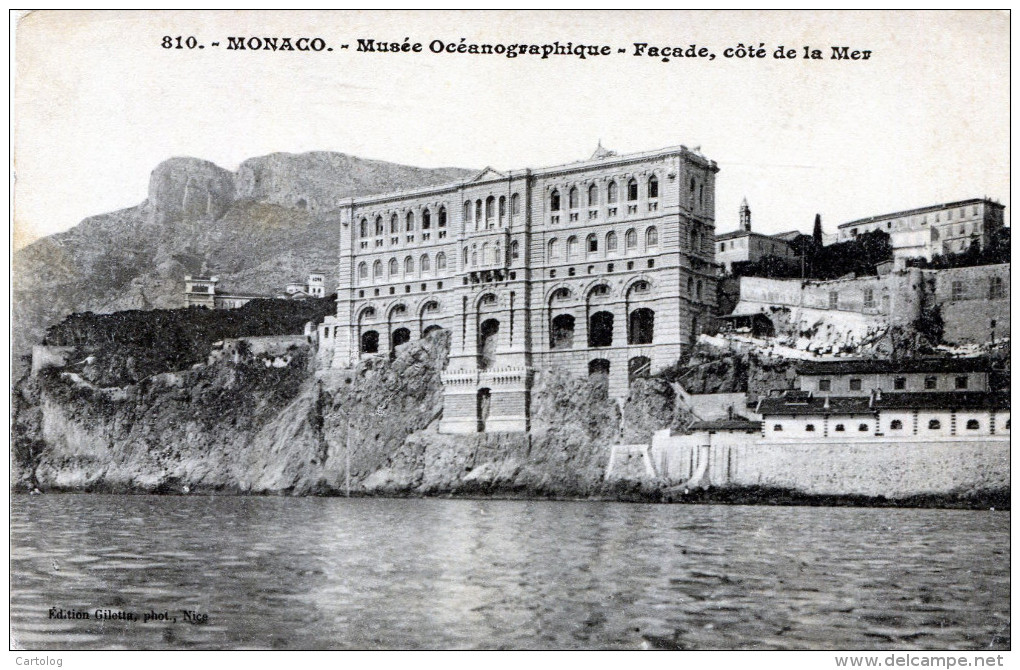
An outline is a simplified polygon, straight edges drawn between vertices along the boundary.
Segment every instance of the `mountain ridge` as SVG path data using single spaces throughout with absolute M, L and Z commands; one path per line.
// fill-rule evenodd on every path
M 46 328 L 73 312 L 183 307 L 183 275 L 214 271 L 228 285 L 266 294 L 290 281 L 301 280 L 312 268 L 326 271 L 328 287 L 337 285 L 335 240 L 340 228 L 334 213 L 345 199 L 396 190 L 440 185 L 471 177 L 477 170 L 457 168 L 423 168 L 360 158 L 340 152 L 316 151 L 303 153 L 279 152 L 247 159 L 233 172 L 204 159 L 184 156 L 170 157 L 151 170 L 147 199 L 134 206 L 87 217 L 71 229 L 39 239 L 14 252 L 12 270 L 12 348 L 16 373 L 25 363 L 19 359 L 44 337 Z

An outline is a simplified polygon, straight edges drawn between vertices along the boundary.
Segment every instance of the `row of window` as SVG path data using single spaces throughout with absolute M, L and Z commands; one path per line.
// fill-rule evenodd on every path
M 968 375 L 955 376 L 954 383 L 955 390 L 964 390 L 968 389 L 969 379 Z M 938 387 L 938 377 L 933 375 L 924 377 L 924 388 L 927 390 L 936 390 Z M 907 381 L 906 377 L 896 377 L 893 381 L 893 390 L 905 390 L 907 387 Z M 832 379 L 823 378 L 818 381 L 818 391 L 832 391 Z M 849 381 L 849 389 L 852 391 L 858 391 L 862 390 L 862 379 L 858 378 L 851 378 Z
M 579 238 L 571 235 L 566 241 L 566 260 L 571 260 L 579 255 Z M 561 248 L 559 239 L 554 237 L 547 242 L 548 260 L 553 261 L 561 258 Z M 618 251 L 618 238 L 615 231 L 609 231 L 604 237 L 604 249 L 606 253 L 612 253 Z M 634 228 L 627 230 L 624 236 L 625 250 L 630 251 L 636 249 L 638 244 L 638 234 Z M 599 236 L 593 233 L 588 235 L 585 241 L 585 254 L 594 254 L 599 252 Z M 645 231 L 645 248 L 658 247 L 658 235 L 656 226 L 650 226 Z
M 647 179 L 645 187 L 647 199 L 655 199 L 659 197 L 659 185 L 658 178 L 653 174 Z M 586 207 L 597 207 L 600 201 L 600 190 L 597 184 L 591 183 L 587 190 Z M 639 181 L 635 178 L 630 178 L 625 186 L 626 192 L 626 200 L 630 202 L 638 200 L 639 194 Z M 574 186 L 569 189 L 567 197 L 567 204 L 569 209 L 576 209 L 580 207 L 580 190 Z M 619 187 L 613 179 L 608 185 L 606 191 L 606 203 L 611 204 L 618 202 L 619 196 Z M 550 211 L 555 212 L 561 211 L 562 207 L 561 195 L 559 189 L 553 189 L 550 195 Z
M 473 222 L 475 230 L 490 229 L 495 228 L 498 222 L 498 227 L 503 227 L 505 223 L 507 214 L 507 200 L 505 196 L 496 197 L 490 195 L 484 201 L 480 199 L 464 201 L 463 218 L 466 228 L 469 222 Z M 520 214 L 520 195 L 515 193 L 510 196 L 510 213 L 515 216 Z
M 975 419 L 971 419 L 966 422 L 966 430 L 980 430 L 980 422 Z M 941 430 L 941 421 L 938 419 L 931 419 L 928 423 L 928 430 Z M 903 422 L 900 420 L 892 420 L 889 425 L 889 430 L 903 430 Z M 870 430 L 869 425 L 861 422 L 858 426 L 858 432 L 867 432 Z M 845 432 L 845 424 L 839 423 L 834 426 L 834 432 Z M 806 424 L 804 428 L 805 432 L 816 432 L 815 424 Z M 783 425 L 778 423 L 773 425 L 773 431 L 778 432 L 783 432 Z M 1010 420 L 1006 420 L 1005 426 L 1006 431 L 1010 429 Z
M 910 226 L 912 219 L 902 219 L 892 220 L 884 222 L 886 230 L 892 230 L 895 225 L 895 230 L 902 230 L 904 226 Z M 862 226 L 865 231 L 881 229 L 883 223 L 879 223 Z M 914 224 L 927 225 L 927 216 L 923 216 L 918 220 L 914 218 Z M 947 221 L 953 221 L 954 210 L 946 210 L 945 212 Z M 959 218 L 964 218 L 966 215 L 966 208 L 961 207 L 958 211 Z M 979 213 L 979 208 L 976 204 L 972 209 L 972 215 L 976 217 Z M 850 231 L 851 236 L 857 236 L 858 232 L 858 228 L 854 227 Z M 940 222 L 940 215 L 937 211 L 934 215 L 934 223 Z M 978 233 L 980 230 L 980 224 L 978 224 Z
M 416 271 L 415 259 L 411 256 L 407 256 L 404 260 L 402 265 L 396 258 L 391 258 L 388 263 L 388 277 L 392 279 L 400 275 L 402 266 L 404 278 L 413 277 Z M 417 265 L 418 276 L 422 276 L 432 271 L 432 263 L 428 254 L 424 254 L 420 258 Z M 378 259 L 372 264 L 372 279 L 377 280 L 384 278 L 384 266 L 382 260 Z M 440 252 L 435 256 L 435 267 L 437 271 L 447 269 L 446 253 Z M 369 276 L 369 268 L 368 263 L 363 261 L 358 266 L 358 275 L 359 283 L 363 280 L 367 280 Z
M 443 290 L 443 282 L 441 281 L 436 282 L 434 290 Z M 422 283 L 419 290 L 426 293 L 429 289 L 427 283 Z M 390 286 L 388 291 L 389 295 L 396 295 L 396 286 Z M 358 298 L 366 298 L 366 291 L 362 289 L 358 291 Z M 408 284 L 404 288 L 404 292 L 408 294 L 412 292 L 412 285 Z M 381 294 L 381 288 L 374 288 L 374 296 L 378 298 Z
M 967 287 L 968 283 L 972 285 L 977 282 L 966 282 L 957 280 L 951 283 L 951 299 L 955 301 L 958 300 L 964 300 L 971 296 L 978 298 L 981 293 L 980 291 L 968 292 Z M 987 296 L 990 300 L 1005 298 L 1005 284 L 1002 277 L 992 277 L 989 281 Z
M 605 267 L 605 272 L 612 273 L 615 271 L 615 263 L 607 263 Z M 598 265 L 587 265 L 587 274 L 591 275 L 597 271 Z M 575 267 L 568 267 L 568 277 L 576 277 L 577 271 Z M 558 273 L 558 269 L 549 269 L 548 274 L 549 278 L 556 278 Z M 649 258 L 646 262 L 647 268 L 651 269 L 655 267 L 655 259 Z M 627 261 L 626 268 L 629 271 L 635 268 L 635 261 Z M 701 283 L 699 281 L 699 298 L 700 296 L 700 287 Z
M 416 224 L 415 213 L 409 210 L 402 219 L 396 212 L 392 214 L 389 221 L 389 234 L 394 235 L 402 233 L 414 233 Z M 381 237 L 387 234 L 387 229 L 382 215 L 377 215 L 373 225 L 370 229 L 368 218 L 362 218 L 358 227 L 358 235 L 362 238 L 367 238 L 371 236 Z M 423 232 L 432 229 L 432 215 L 429 209 L 425 208 L 421 213 L 421 226 Z M 441 206 L 438 211 L 436 226 L 441 229 L 447 227 L 447 212 L 445 206 Z

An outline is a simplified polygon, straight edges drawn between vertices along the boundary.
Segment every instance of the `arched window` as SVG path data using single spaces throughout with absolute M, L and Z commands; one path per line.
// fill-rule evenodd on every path
M 868 430 L 868 425 L 864 423 L 860 423 L 862 424 L 859 424 L 858 431 L 861 432 L 867 432 Z
M 554 238 L 549 241 L 548 246 L 548 257 L 551 259 L 558 259 L 560 255 L 559 244 L 557 238 Z
M 550 210 L 555 212 L 560 210 L 560 195 L 558 190 L 554 189 L 551 194 L 550 199 Z
M 500 225 L 502 226 L 505 219 L 506 213 L 506 200 L 505 196 L 500 196 L 498 203 L 498 216 Z
M 431 214 L 429 209 L 424 209 L 422 213 L 422 230 L 427 230 L 431 228 Z
M 561 314 L 551 319 L 550 332 L 550 349 L 569 349 L 573 347 L 575 320 L 574 316 L 566 314 Z
M 567 241 L 567 247 L 566 251 L 568 260 L 576 256 L 578 249 L 578 241 L 576 236 L 570 236 Z
M 391 258 L 389 262 L 389 274 L 391 277 L 397 275 L 399 271 L 399 263 L 395 258 Z
M 486 199 L 485 210 L 485 214 L 487 222 L 492 219 L 495 215 L 495 200 L 494 196 L 490 196 Z
M 587 236 L 586 245 L 586 251 L 589 253 L 594 253 L 598 251 L 598 237 L 593 233 Z
M 358 267 L 358 275 L 359 279 L 368 279 L 368 268 L 367 263 L 361 262 Z
M 659 186 L 657 177 L 653 174 L 648 181 L 648 199 L 657 198 L 659 194 L 658 191 L 658 186 Z
M 658 242 L 657 233 L 657 228 L 653 226 L 646 229 L 646 247 L 652 247 L 657 246 Z
M 608 186 L 607 193 L 607 202 L 611 204 L 617 202 L 618 198 L 618 187 L 615 181 L 611 181 Z
M 412 275 L 414 271 L 414 261 L 412 257 L 409 256 L 405 258 L 404 265 L 405 275 Z
M 463 267 L 467 267 L 469 262 L 469 251 L 467 247 L 466 246 L 463 250 L 463 261 L 462 265 Z
M 617 249 L 617 234 L 613 231 L 609 231 L 606 236 L 605 246 L 607 252 L 615 252 Z
M 420 259 L 420 270 L 423 274 L 431 271 L 431 267 L 429 257 L 428 255 L 423 255 Z
M 807 424 L 805 427 L 806 432 L 814 432 L 815 428 L 814 424 Z
M 438 214 L 438 228 L 445 228 L 447 224 L 447 214 L 445 206 L 440 208 Z
M 704 202 L 704 184 L 699 185 L 699 204 L 703 204 Z
M 901 420 L 894 420 L 890 422 L 890 430 L 902 430 L 903 425 Z
M 465 224 L 470 220 L 471 216 L 471 201 L 465 201 L 463 209 L 463 219 Z
M 636 179 L 632 178 L 628 181 L 627 188 L 627 201 L 634 201 L 638 199 L 638 183 Z
M 361 337 L 361 353 L 366 354 L 373 354 L 378 352 L 378 339 L 379 341 L 378 331 L 370 330 L 363 333 Z
M 473 246 L 471 252 L 471 266 L 474 267 L 478 265 L 478 256 L 477 247 Z
M 482 220 L 482 202 L 479 198 L 475 203 L 475 225 L 476 231 L 480 227 Z
M 625 239 L 626 249 L 629 250 L 637 248 L 637 235 L 635 229 L 630 229 L 626 232 Z
M 489 264 L 492 262 L 490 258 L 489 251 L 489 242 L 482 243 L 481 254 L 481 261 L 483 265 Z
M 408 212 L 406 219 L 406 232 L 410 233 L 414 231 L 414 212 Z
M 519 242 L 515 240 L 512 241 L 510 249 L 511 253 L 511 259 L 515 260 L 519 258 Z
M 693 176 L 690 179 L 690 183 L 689 185 L 690 191 L 692 198 L 696 188 L 696 184 L 695 179 Z
M 369 236 L 368 227 L 368 223 L 367 219 L 363 218 L 360 224 L 360 237 L 364 238 Z
M 967 421 L 966 426 L 966 430 L 977 430 L 980 428 L 979 421 L 974 419 L 972 419 Z
M 515 193 L 511 196 L 511 214 L 516 215 L 520 213 L 520 198 L 519 194 Z
M 381 260 L 376 260 L 373 265 L 373 276 L 376 280 L 383 276 L 383 265 Z
M 588 191 L 588 207 L 595 207 L 598 203 L 598 189 L 596 184 L 590 184 Z
M 436 267 L 437 271 L 446 269 L 446 260 L 445 253 L 439 252 L 436 257 Z
M 702 292 L 703 284 L 701 280 L 698 280 L 696 284 L 696 298 L 700 300 L 702 297 Z
M 783 429 L 781 424 L 774 424 L 773 429 L 776 432 L 781 432 Z
M 493 263 L 502 265 L 504 261 L 502 254 L 501 244 L 499 240 L 494 242 Z
M 640 308 L 631 312 L 628 325 L 628 344 L 649 344 L 653 343 L 654 335 L 654 311 L 648 308 Z
M 937 430 L 941 429 L 941 425 L 940 421 L 936 419 L 929 420 L 928 426 L 929 430 Z
M 579 195 L 577 187 L 571 187 L 569 194 L 569 209 L 576 209 L 579 205 Z
M 395 213 L 391 215 L 390 226 L 390 234 L 397 234 L 399 231 L 399 216 Z
M 384 227 L 383 220 L 381 216 L 377 216 L 375 220 L 375 235 L 380 236 L 384 235 Z
M 836 424 L 835 429 L 836 432 L 844 432 L 845 428 L 844 424 Z

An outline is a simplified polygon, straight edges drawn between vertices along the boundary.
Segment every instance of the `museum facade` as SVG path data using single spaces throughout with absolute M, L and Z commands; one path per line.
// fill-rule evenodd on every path
M 528 429 L 530 392 L 534 370 L 561 367 L 576 375 L 606 375 L 610 396 L 625 397 L 631 380 L 674 364 L 707 325 L 716 303 L 714 196 L 715 162 L 683 146 L 620 156 L 600 147 L 589 160 L 558 166 L 502 172 L 487 168 L 471 179 L 442 186 L 351 199 L 340 208 L 338 313 L 319 326 L 319 357 L 333 369 L 349 368 L 365 357 L 390 355 L 399 346 L 441 328 L 451 333 L 450 360 L 443 374 L 444 408 L 439 430 L 450 433 L 521 431 Z

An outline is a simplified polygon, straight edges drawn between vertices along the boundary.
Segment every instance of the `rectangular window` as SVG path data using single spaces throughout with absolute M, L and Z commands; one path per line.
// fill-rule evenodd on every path
M 874 290 L 870 288 L 864 290 L 864 308 L 874 308 L 876 304 L 874 297 Z
M 862 380 L 858 378 L 854 378 L 849 380 L 849 389 L 853 391 L 857 391 L 861 390 L 862 386 Z
M 953 281 L 951 287 L 952 294 L 951 295 L 951 300 L 960 300 L 964 299 L 965 295 L 965 290 L 963 281 Z
M 906 377 L 896 377 L 894 380 L 894 390 L 906 390 Z
M 955 388 L 958 390 L 964 390 L 968 388 L 968 376 L 965 375 L 961 376 L 957 376 L 955 379 Z
M 838 309 L 838 293 L 834 291 L 829 293 L 829 309 Z
M 819 391 L 824 391 L 826 392 L 831 391 L 831 379 L 820 379 L 818 385 Z
M 933 390 L 937 389 L 937 377 L 933 376 L 927 376 L 924 380 L 924 388 L 927 390 Z

